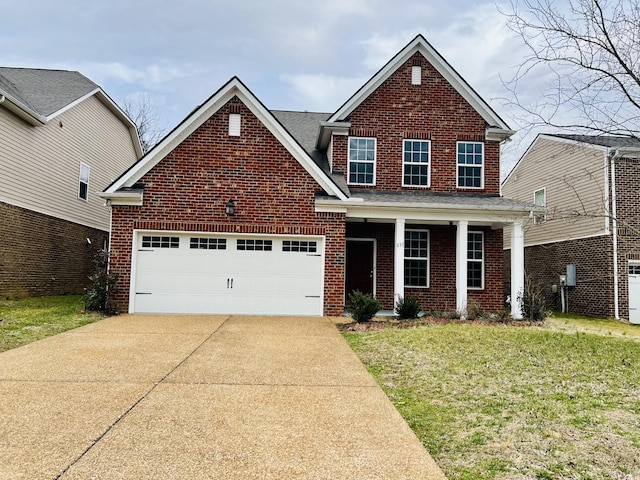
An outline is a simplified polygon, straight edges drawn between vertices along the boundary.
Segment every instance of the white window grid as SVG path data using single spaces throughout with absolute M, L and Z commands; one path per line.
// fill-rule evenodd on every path
M 427 140 L 404 139 L 403 144 L 403 187 L 420 187 L 429 188 L 431 176 L 430 172 L 431 162 L 431 142 Z
M 467 288 L 475 290 L 480 290 L 484 289 L 484 274 L 485 270 L 484 265 L 484 233 L 480 231 L 468 231 L 467 266 Z M 479 273 L 479 277 L 475 275 Z
M 353 185 L 366 185 L 371 186 L 376 184 L 376 172 L 377 142 L 375 137 L 349 137 L 348 142 L 348 184 Z
M 546 189 L 542 188 L 534 191 L 534 203 L 536 207 L 546 208 Z M 534 217 L 534 224 L 540 224 L 545 222 L 547 218 L 545 213 L 537 213 Z
M 484 143 L 480 142 L 467 142 L 459 141 L 456 146 L 457 158 L 457 184 L 458 188 L 480 189 L 484 189 Z
M 84 162 L 80 162 L 79 175 L 78 198 L 87 201 L 88 199 L 88 188 L 90 171 L 90 167 L 86 164 Z
M 428 230 L 410 229 L 405 229 L 404 263 L 404 271 L 405 285 L 408 287 L 417 287 L 428 288 L 430 281 L 430 236 Z

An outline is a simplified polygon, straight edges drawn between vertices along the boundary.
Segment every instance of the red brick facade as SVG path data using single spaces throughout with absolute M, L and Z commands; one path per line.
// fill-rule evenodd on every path
M 135 181 L 144 187 L 143 206 L 113 205 L 112 270 L 120 277 L 116 300 L 121 311 L 128 309 L 133 237 L 134 229 L 152 230 L 317 235 L 325 237 L 324 290 L 324 315 L 341 315 L 344 311 L 346 238 L 375 238 L 377 248 L 376 271 L 376 293 L 386 311 L 394 309 L 394 256 L 396 251 L 393 222 L 346 222 L 348 208 L 358 203 L 330 204 L 338 201 L 337 185 L 333 192 L 325 191 L 299 160 L 270 130 L 250 109 L 255 107 L 249 94 L 245 104 L 241 93 L 215 107 L 211 116 L 144 175 Z M 379 87 L 354 107 L 345 120 L 351 123 L 350 135 L 376 137 L 376 184 L 368 189 L 389 193 L 408 191 L 428 194 L 432 193 L 497 196 L 499 192 L 499 142 L 485 139 L 487 122 L 419 52 L 399 64 Z M 406 294 L 416 294 L 425 310 L 457 310 L 456 285 L 456 228 L 454 220 L 441 219 L 433 224 L 422 222 L 420 227 L 430 231 L 430 287 L 422 289 L 406 289 Z M 483 213 L 468 213 L 469 231 L 482 231 L 484 235 L 484 289 L 468 291 L 468 304 L 478 304 L 486 311 L 502 310 L 503 305 L 502 231 L 490 228 L 494 220 L 477 221 Z M 431 184 L 429 188 L 403 188 L 403 139 L 427 139 L 431 141 Z M 484 146 L 483 189 L 457 188 L 457 141 L 481 142 Z M 333 172 L 347 172 L 348 136 L 334 135 L 329 154 Z M 241 135 L 229 136 L 229 114 L 241 114 Z M 422 66 L 422 85 L 411 85 L 412 66 Z M 235 199 L 237 215 L 229 218 L 224 212 L 228 199 Z M 328 203 L 317 208 L 318 193 L 329 193 Z M 407 217 L 406 228 L 414 228 L 411 219 Z M 469 200 L 465 200 L 468 209 L 474 209 Z M 330 172 L 323 172 L 329 184 Z
M 401 191 L 409 189 L 402 186 L 403 163 L 403 139 L 423 139 L 431 141 L 431 185 L 428 191 L 434 192 L 499 194 L 500 182 L 500 162 L 499 141 L 485 141 L 486 122 L 446 80 L 431 66 L 421 54 L 416 53 L 350 114 L 349 119 L 351 125 L 350 136 L 376 137 L 377 141 L 376 190 L 391 191 Z M 457 187 L 457 165 L 456 146 L 458 141 L 484 142 L 485 153 L 484 176 L 484 189 L 463 189 Z M 334 137 L 333 170 L 347 172 L 348 137 Z M 422 85 L 411 85 L 411 72 L 413 65 L 422 65 Z M 412 189 L 425 190 L 418 187 Z
M 315 213 L 313 196 L 321 188 L 296 160 L 238 98 L 234 99 L 220 109 L 153 169 L 139 180 L 144 186 L 144 206 L 113 206 L 113 227 L 111 243 L 112 271 L 119 275 L 116 302 L 120 311 L 127 311 L 129 298 L 130 267 L 133 229 L 147 229 L 181 231 L 324 235 L 326 239 L 324 311 L 328 315 L 339 315 L 343 313 L 344 257 L 344 214 Z M 242 136 L 228 136 L 228 118 L 230 112 L 242 114 Z M 225 205 L 229 199 L 235 199 L 236 215 L 229 218 L 225 213 Z
M 89 285 L 88 277 L 93 271 L 93 257 L 106 243 L 108 236 L 107 232 L 84 226 L 0 202 L 0 298 L 73 294 L 82 294 Z

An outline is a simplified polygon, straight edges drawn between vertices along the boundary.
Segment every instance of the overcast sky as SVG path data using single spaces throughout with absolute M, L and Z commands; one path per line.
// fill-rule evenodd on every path
M 111 0 L 107 3 L 82 0 L 0 0 L 3 22 L 0 31 L 0 66 L 77 70 L 98 84 L 117 102 L 146 92 L 154 100 L 163 128 L 169 130 L 233 76 L 237 75 L 268 108 L 333 112 L 395 54 L 418 34 L 422 34 L 513 129 L 519 129 L 516 113 L 503 98 L 509 94 L 500 80 L 510 78 L 526 53 L 521 41 L 508 28 L 500 10 L 509 11 L 509 1 L 476 0 L 326 0 L 313 2 L 304 0 Z M 504 154 L 503 176 L 530 142 L 517 138 Z M 523 97 L 536 98 L 538 86 L 534 80 L 530 86 L 521 84 Z

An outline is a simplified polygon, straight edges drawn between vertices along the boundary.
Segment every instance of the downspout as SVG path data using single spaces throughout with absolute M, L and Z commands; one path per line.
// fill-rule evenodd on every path
M 617 200 L 616 193 L 615 170 L 615 155 L 610 155 L 610 161 L 611 169 L 610 167 L 611 179 L 611 194 L 613 225 L 613 260 L 614 290 L 614 313 L 615 319 L 620 320 L 619 307 L 619 290 L 618 267 L 618 243 L 617 220 Z

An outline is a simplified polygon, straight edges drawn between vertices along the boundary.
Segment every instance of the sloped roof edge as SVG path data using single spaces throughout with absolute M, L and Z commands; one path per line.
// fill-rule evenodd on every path
M 189 115 L 142 158 L 108 187 L 100 196 L 105 198 L 123 188 L 132 187 L 146 174 L 233 97 L 237 96 L 299 162 L 318 184 L 330 194 L 343 200 L 347 198 L 340 188 L 320 169 L 298 142 L 250 90 L 242 83 L 238 77 L 234 76 Z
M 497 127 L 506 131 L 512 132 L 507 124 L 489 105 L 432 46 L 420 33 L 386 64 L 332 115 L 328 121 L 333 122 L 342 121 L 392 74 L 416 52 L 420 52 L 433 66 L 465 99 L 484 119 L 490 127 Z

